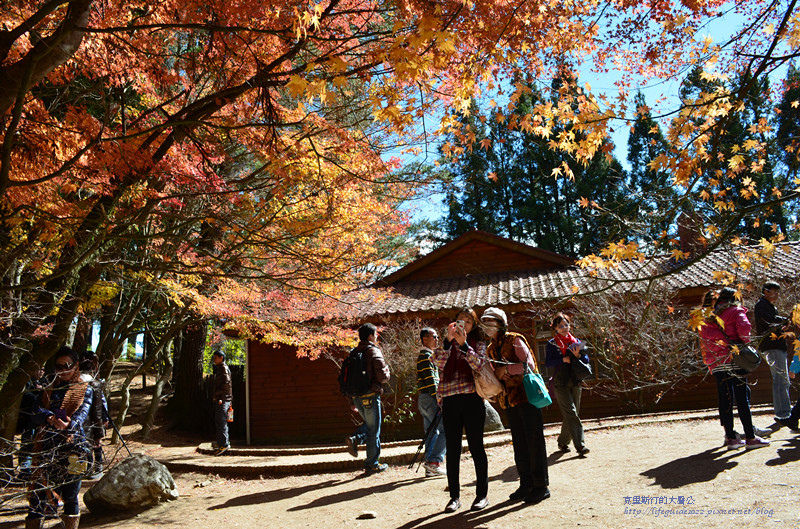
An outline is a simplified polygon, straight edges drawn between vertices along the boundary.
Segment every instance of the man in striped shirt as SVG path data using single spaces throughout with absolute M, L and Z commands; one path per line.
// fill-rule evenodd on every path
M 427 436 L 425 440 L 425 466 L 426 477 L 447 475 L 443 465 L 446 448 L 446 443 L 443 425 L 441 419 L 441 411 L 436 396 L 436 392 L 439 380 L 438 371 L 431 361 L 433 350 L 438 346 L 439 340 L 437 332 L 428 326 L 420 331 L 420 339 L 423 346 L 419 354 L 417 362 L 418 407 L 423 417 L 423 423 Z

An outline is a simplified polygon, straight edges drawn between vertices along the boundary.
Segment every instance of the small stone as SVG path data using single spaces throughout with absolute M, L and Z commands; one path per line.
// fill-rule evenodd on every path
M 213 482 L 210 480 L 205 480 L 207 481 L 200 482 L 195 484 L 194 486 L 195 488 L 202 487 L 200 488 L 205 487 L 211 484 Z
M 373 519 L 377 518 L 377 513 L 374 511 L 364 511 L 356 518 L 359 519 Z

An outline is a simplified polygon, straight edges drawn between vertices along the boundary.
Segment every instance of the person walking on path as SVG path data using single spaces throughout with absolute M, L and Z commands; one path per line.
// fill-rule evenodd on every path
M 438 370 L 431 361 L 434 350 L 439 346 L 439 336 L 433 328 L 427 327 L 420 330 L 420 337 L 422 348 L 418 356 L 417 367 L 418 408 L 422 416 L 425 435 L 425 477 L 432 477 L 446 475 L 446 472 L 442 465 L 446 450 L 446 437 L 441 419 L 441 410 L 436 397 L 436 392 L 439 382 Z
M 755 305 L 754 309 L 756 334 L 762 338 L 758 348 L 766 360 L 772 374 L 772 390 L 775 422 L 782 426 L 788 426 L 791 412 L 790 383 L 788 368 L 788 357 L 786 340 L 782 335 L 784 331 L 784 326 L 789 322 L 788 318 L 779 316 L 774 304 L 778 300 L 781 289 L 780 285 L 773 281 L 768 281 L 763 285 L 762 296 Z
M 557 441 L 559 451 L 568 452 L 571 440 L 579 456 L 584 456 L 591 450 L 585 445 L 584 430 L 579 415 L 580 411 L 582 392 L 582 384 L 573 377 L 571 367 L 572 360 L 581 358 L 588 363 L 588 357 L 585 352 L 585 344 L 573 336 L 570 332 L 570 320 L 568 316 L 560 312 L 554 316 L 551 325 L 554 336 L 546 345 L 546 366 L 554 368 L 553 385 L 557 403 L 562 416 L 562 426 Z
M 731 343 L 749 343 L 751 326 L 746 314 L 746 309 L 736 303 L 737 290 L 727 287 L 721 290 L 710 314 L 700 328 L 701 347 L 704 351 L 704 361 L 717 382 L 720 421 L 725 431 L 724 446 L 729 450 L 739 448 L 743 446 L 747 449 L 757 448 L 769 445 L 769 441 L 757 436 L 752 421 L 749 399 L 750 395 L 746 371 L 736 368 L 731 362 Z M 745 441 L 734 430 L 733 408 L 734 401 L 745 433 Z
M 361 351 L 365 368 L 369 379 L 369 392 L 352 398 L 353 405 L 364 421 L 356 430 L 353 435 L 346 439 L 348 450 L 353 457 L 358 457 L 358 444 L 366 444 L 365 472 L 381 472 L 388 468 L 387 464 L 379 462 L 380 450 L 380 435 L 382 419 L 381 410 L 381 396 L 383 392 L 383 384 L 388 382 L 390 377 L 389 367 L 386 363 L 381 350 L 377 347 L 378 339 L 378 332 L 376 326 L 370 323 L 365 323 L 359 329 L 359 343 L 355 349 Z
M 499 400 L 500 406 L 504 409 L 511 432 L 515 463 L 519 478 L 519 488 L 509 496 L 512 501 L 523 500 L 528 503 L 536 504 L 550 497 L 549 482 L 542 410 L 531 404 L 528 400 L 523 383 L 526 367 L 536 374 L 537 367 L 524 336 L 507 330 L 507 317 L 504 311 L 498 308 L 490 307 L 482 314 L 481 321 L 487 335 L 491 340 L 487 349 L 487 354 L 495 363 L 495 372 L 505 390 Z
M 229 411 L 232 405 L 232 382 L 230 369 L 225 362 L 225 354 L 217 349 L 212 355 L 214 382 L 214 415 L 216 434 L 217 450 L 214 455 L 218 456 L 222 455 L 228 451 L 230 447 L 228 424 L 228 417 Z
M 437 349 L 432 357 L 432 361 L 442 374 L 436 395 L 441 404 L 446 442 L 446 467 L 450 499 L 445 508 L 445 513 L 453 513 L 461 507 L 459 470 L 462 448 L 462 431 L 466 434 L 469 450 L 472 457 L 476 475 L 476 497 L 470 509 L 477 511 L 488 507 L 488 461 L 483 441 L 483 435 L 486 412 L 484 401 L 476 392 L 473 371 L 481 368 L 487 360 L 484 354 L 486 345 L 481 339 L 477 316 L 471 308 L 464 308 L 457 316 L 456 320 L 448 325 L 444 348 Z

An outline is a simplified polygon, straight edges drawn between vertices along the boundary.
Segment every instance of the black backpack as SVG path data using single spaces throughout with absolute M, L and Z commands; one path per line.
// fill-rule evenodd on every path
M 371 384 L 370 378 L 367 372 L 366 355 L 368 348 L 360 349 L 356 346 L 343 361 L 340 374 L 338 378 L 341 393 L 346 396 L 353 397 L 362 395 L 369 393 Z

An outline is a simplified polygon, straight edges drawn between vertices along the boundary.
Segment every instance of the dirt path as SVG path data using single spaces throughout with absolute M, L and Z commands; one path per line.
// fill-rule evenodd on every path
M 773 434 L 771 447 L 748 451 L 724 451 L 721 447 L 723 433 L 716 419 L 634 426 L 588 433 L 587 443 L 593 451 L 583 460 L 571 453 L 564 456 L 551 455 L 549 468 L 552 498 L 536 506 L 507 502 L 507 497 L 517 486 L 511 446 L 489 449 L 490 508 L 475 514 L 464 508 L 451 516 L 441 513 L 449 497 L 445 478 L 427 479 L 403 467 L 393 467 L 381 474 L 365 476 L 358 472 L 241 480 L 195 475 L 175 475 L 182 498 L 128 519 L 114 520 L 85 515 L 80 526 L 122 529 L 166 525 L 177 528 L 225 528 L 273 527 L 282 529 L 323 528 L 415 529 L 420 528 L 595 528 L 682 527 L 698 525 L 710 528 L 750 527 L 773 528 L 800 528 L 800 436 L 783 429 Z M 474 497 L 474 474 L 467 454 L 461 464 L 462 500 L 469 505 Z M 357 519 L 363 511 L 375 511 L 375 519 Z M 555 451 L 555 441 L 548 438 L 548 450 Z M 194 486 L 211 479 L 203 488 Z

